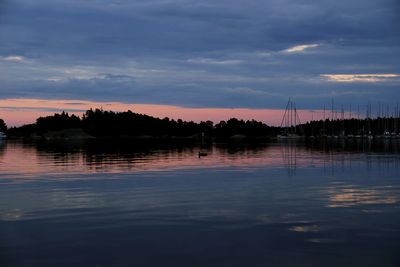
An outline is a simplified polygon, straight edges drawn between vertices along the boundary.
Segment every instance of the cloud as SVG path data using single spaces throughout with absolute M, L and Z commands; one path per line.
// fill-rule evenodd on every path
M 319 47 L 321 45 L 319 44 L 307 44 L 305 45 L 300 45 L 294 46 L 284 50 L 283 51 L 287 53 L 300 53 L 305 51 L 306 50 L 313 48 Z
M 0 57 L 1 60 L 12 62 L 20 62 L 25 60 L 25 57 L 21 56 L 14 55 L 10 55 L 12 56 Z
M 358 82 L 373 83 L 390 81 L 395 80 L 400 80 L 400 74 L 321 74 L 320 76 L 332 82 L 349 83 Z
M 237 88 L 226 88 L 223 90 L 227 93 L 232 94 L 242 95 L 265 96 L 281 96 L 279 97 L 285 96 L 280 93 L 273 92 L 275 93 L 264 91 L 265 90 L 260 90 L 244 87 L 241 87 Z
M 356 77 L 339 79 L 337 75 L 341 73 L 398 73 L 398 59 L 400 55 L 400 35 L 397 21 L 399 16 L 391 1 L 350 0 L 345 2 L 334 0 L 286 0 L 282 1 L 264 0 L 252 0 L 245 4 L 238 0 L 199 1 L 189 0 L 116 1 L 93 0 L 89 1 L 71 0 L 15 0 L 1 13 L 0 34 L 0 98 L 32 98 L 135 102 L 202 107 L 238 107 L 279 108 L 286 103 L 287 97 L 294 97 L 309 107 L 318 106 L 332 97 L 345 104 L 355 99 L 344 95 L 351 93 L 357 94 L 357 100 L 364 103 L 373 98 L 370 92 L 379 92 L 379 102 L 399 100 L 400 94 L 396 77 Z
M 242 63 L 242 61 L 240 60 L 219 60 L 208 58 L 195 58 L 193 59 L 188 59 L 187 61 L 191 63 L 202 64 L 223 65 L 236 65 Z

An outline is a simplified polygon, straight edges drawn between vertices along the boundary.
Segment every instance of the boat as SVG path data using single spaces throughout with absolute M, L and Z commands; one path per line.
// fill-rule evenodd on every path
M 199 159 L 201 157 L 207 156 L 208 154 L 208 153 L 203 151 L 199 151 L 198 154 Z
M 300 120 L 298 115 L 295 103 L 293 102 L 289 99 L 287 104 L 286 107 L 285 111 L 280 127 L 284 129 L 278 136 L 277 134 L 277 138 L 281 140 L 294 139 L 299 139 L 304 137 L 300 135 L 298 133 L 298 125 L 300 124 Z
M 304 137 L 296 134 L 282 133 L 278 135 L 277 138 L 282 140 L 285 139 L 299 139 Z

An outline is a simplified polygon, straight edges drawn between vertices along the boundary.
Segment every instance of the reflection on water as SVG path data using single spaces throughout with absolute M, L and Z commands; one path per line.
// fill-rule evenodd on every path
M 208 147 L 208 157 L 198 157 L 199 147 L 176 146 L 151 148 L 138 146 L 134 144 L 120 144 L 106 145 L 95 142 L 83 145 L 79 144 L 25 144 L 18 142 L 9 142 L 2 150 L 1 160 L 4 164 L 0 168 L 0 172 L 18 173 L 33 177 L 39 173 L 45 173 L 60 174 L 80 172 L 132 172 L 197 168 L 226 167 L 271 164 L 282 164 L 279 158 L 272 157 L 267 153 L 266 146 L 260 147 L 256 146 L 250 149 L 246 146 L 242 147 L 216 146 Z M 275 154 L 281 152 L 276 148 L 270 151 Z
M 354 164 L 361 164 L 368 168 L 399 168 L 400 142 L 395 142 L 387 149 L 381 144 L 352 143 L 348 146 L 343 143 L 337 144 L 311 144 L 307 145 L 292 143 L 253 145 L 235 145 L 219 144 L 203 148 L 209 154 L 205 157 L 198 158 L 199 147 L 193 146 L 157 146 L 153 147 L 139 146 L 134 143 L 110 143 L 106 144 L 97 142 L 79 143 L 55 143 L 55 144 L 8 142 L 0 145 L 0 172 L 35 178 L 39 174 L 63 175 L 73 173 L 137 172 L 148 171 L 161 171 L 194 168 L 236 167 L 240 168 L 269 167 L 280 167 L 286 169 L 288 176 L 295 176 L 297 168 L 323 166 L 325 171 L 342 171 Z
M 299 232 L 305 232 L 303 233 L 310 232 L 318 232 L 319 230 L 319 229 L 318 225 L 297 225 L 289 228 L 290 231 Z
M 350 207 L 358 205 L 390 204 L 396 204 L 399 200 L 397 193 L 399 188 L 393 191 L 393 186 L 373 187 L 368 189 L 358 188 L 354 186 L 350 186 L 340 187 L 329 188 L 327 193 L 330 199 L 330 203 L 327 207 Z M 396 195 L 392 194 L 396 193 Z
M 174 145 L 166 146 L 89 142 L 85 143 L 34 144 L 8 141 L 0 144 L 0 266 L 399 266 L 400 220 L 400 151 L 398 143 L 313 143 L 309 144 L 275 143 L 260 145 L 218 144 L 201 148 L 208 151 L 208 156 L 198 158 L 199 147 Z

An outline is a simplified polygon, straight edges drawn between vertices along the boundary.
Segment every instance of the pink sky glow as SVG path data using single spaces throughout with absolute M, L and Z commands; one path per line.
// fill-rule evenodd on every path
M 254 119 L 272 125 L 279 126 L 284 113 L 284 109 L 262 109 L 240 108 L 192 108 L 169 105 L 147 104 L 129 104 L 117 102 L 100 102 L 76 100 L 56 100 L 34 99 L 0 99 L 0 118 L 4 119 L 8 126 L 20 126 L 24 124 L 33 123 L 38 117 L 52 115 L 55 113 L 65 111 L 71 114 L 82 116 L 85 110 L 99 108 L 103 108 L 104 110 L 121 111 L 131 110 L 134 112 L 161 118 L 168 117 L 172 119 L 179 119 L 198 122 L 208 120 L 215 122 L 232 118 L 248 120 Z M 323 114 L 322 110 L 298 110 L 301 122 L 305 122 L 314 117 L 314 119 L 322 118 Z

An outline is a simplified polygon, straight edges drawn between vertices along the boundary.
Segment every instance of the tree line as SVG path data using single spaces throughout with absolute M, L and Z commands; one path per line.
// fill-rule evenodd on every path
M 343 135 L 381 135 L 386 132 L 391 133 L 399 133 L 400 127 L 400 119 L 395 117 L 385 118 L 376 118 L 332 120 L 324 120 L 312 121 L 290 128 L 270 126 L 262 122 L 254 120 L 241 120 L 234 118 L 214 124 L 212 121 L 202 121 L 198 123 L 191 121 L 175 120 L 167 117 L 163 118 L 158 118 L 130 111 L 120 112 L 107 111 L 100 109 L 90 109 L 85 112 L 82 117 L 68 114 L 67 112 L 57 113 L 51 116 L 41 117 L 37 119 L 35 123 L 7 129 L 7 125 L 0 118 L 0 131 L 5 132 L 11 137 L 28 137 L 34 135 L 41 136 L 49 132 L 59 131 L 67 129 L 79 128 L 88 134 L 94 137 L 136 137 L 141 136 L 170 137 L 174 136 L 179 137 L 188 137 L 202 134 L 209 137 L 231 137 L 237 135 L 242 135 L 248 137 L 273 136 L 286 131 L 293 132 L 306 136 Z
M 26 137 L 34 134 L 39 136 L 52 131 L 57 131 L 74 128 L 80 128 L 90 135 L 96 137 L 119 137 L 124 136 L 128 137 L 147 136 L 169 137 L 173 136 L 182 137 L 188 137 L 202 134 L 206 136 L 219 137 L 228 137 L 236 135 L 243 135 L 248 137 L 263 136 L 270 136 L 275 135 L 279 132 L 277 127 L 272 127 L 262 122 L 251 120 L 244 121 L 234 118 L 214 124 L 212 121 L 202 121 L 198 123 L 191 121 L 175 120 L 167 117 L 163 118 L 157 118 L 143 114 L 135 113 L 130 110 L 123 112 L 116 112 L 99 109 L 90 109 L 85 112 L 81 118 L 75 115 L 71 115 L 66 112 L 58 113 L 51 116 L 41 117 L 36 120 L 36 123 L 24 125 L 20 127 L 12 127 L 7 130 L 7 134 L 12 137 Z

